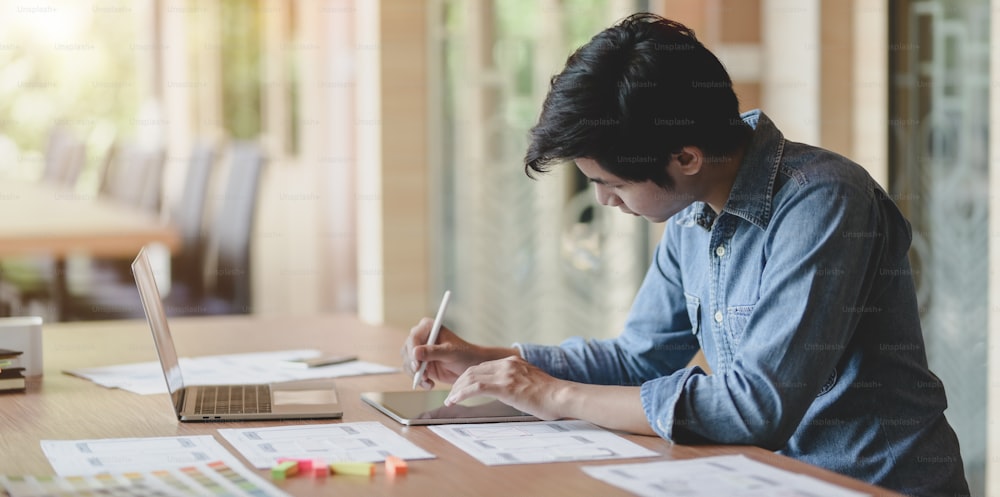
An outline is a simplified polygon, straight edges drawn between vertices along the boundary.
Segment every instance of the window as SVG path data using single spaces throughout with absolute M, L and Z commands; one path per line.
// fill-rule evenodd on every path
M 534 182 L 522 172 L 527 133 L 536 120 L 551 77 L 562 68 L 567 56 L 596 33 L 633 11 L 630 2 L 505 0 L 493 2 L 450 0 L 441 2 L 442 103 L 442 129 L 439 224 L 441 287 L 455 291 L 449 318 L 469 340 L 505 344 L 518 339 L 551 344 L 573 335 L 612 336 L 618 333 L 649 261 L 648 223 L 596 205 L 593 192 L 573 165 L 564 165 Z

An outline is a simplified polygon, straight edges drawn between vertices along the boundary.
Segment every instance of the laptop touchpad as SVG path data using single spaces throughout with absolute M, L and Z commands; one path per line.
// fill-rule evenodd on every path
M 336 390 L 332 389 L 312 390 L 275 390 L 272 392 L 274 405 L 278 406 L 292 404 L 303 405 L 328 404 L 336 404 L 338 399 Z
M 271 384 L 272 401 L 275 407 L 294 405 L 320 405 L 335 406 L 338 402 L 338 397 L 334 381 L 330 379 L 314 379 L 275 383 Z

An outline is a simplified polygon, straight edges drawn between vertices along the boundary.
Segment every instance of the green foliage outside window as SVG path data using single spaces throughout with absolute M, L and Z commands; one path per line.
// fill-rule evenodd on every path
M 15 163 L 0 164 L 7 174 L 28 178 L 38 177 L 42 168 L 42 155 L 49 132 L 56 123 L 63 123 L 87 144 L 90 167 L 82 171 L 81 182 L 96 182 L 95 164 L 116 135 L 129 134 L 135 128 L 139 93 L 136 65 L 144 57 L 152 57 L 155 51 L 164 48 L 137 42 L 133 10 L 128 4 L 104 8 L 81 2 L 48 2 L 43 4 L 26 3 L 4 15 L 0 23 L 0 134 L 15 144 L 20 153 Z
M 261 53 L 262 21 L 258 3 L 241 0 L 223 0 L 220 5 L 221 70 L 223 126 L 232 138 L 241 139 L 256 139 L 261 131 L 261 98 L 262 82 Z

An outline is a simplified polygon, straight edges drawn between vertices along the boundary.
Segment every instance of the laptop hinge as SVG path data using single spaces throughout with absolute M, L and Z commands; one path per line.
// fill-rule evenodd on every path
M 179 419 L 181 418 L 184 412 L 184 408 L 185 404 L 187 388 L 180 388 L 177 392 L 170 394 L 173 398 L 172 401 L 175 407 L 175 411 Z

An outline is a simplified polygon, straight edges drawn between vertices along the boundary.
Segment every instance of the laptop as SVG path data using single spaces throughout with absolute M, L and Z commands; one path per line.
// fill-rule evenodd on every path
M 175 412 L 180 421 L 222 421 L 284 419 L 318 419 L 341 418 L 343 414 L 333 380 L 325 379 L 246 385 L 211 385 L 185 386 L 163 305 L 145 246 L 132 263 L 132 269 Z

